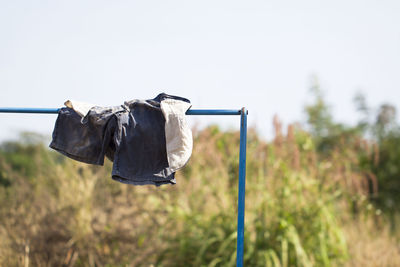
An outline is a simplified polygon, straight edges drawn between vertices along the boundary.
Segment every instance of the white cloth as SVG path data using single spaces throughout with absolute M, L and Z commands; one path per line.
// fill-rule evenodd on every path
M 82 118 L 86 116 L 90 109 L 96 105 L 89 103 L 81 102 L 74 100 L 67 100 L 64 104 L 65 106 L 70 108 L 72 109 L 79 114 Z
M 187 125 L 185 114 L 187 110 L 191 107 L 191 104 L 184 101 L 172 99 L 166 99 L 161 101 L 160 105 L 166 121 L 165 125 L 166 147 L 169 166 L 172 171 L 175 171 L 183 167 L 188 161 L 191 155 L 193 146 L 193 142 L 191 129 Z

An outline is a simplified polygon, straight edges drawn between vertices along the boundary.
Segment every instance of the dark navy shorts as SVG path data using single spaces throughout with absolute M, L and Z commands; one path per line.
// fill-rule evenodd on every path
M 150 184 L 158 185 L 165 184 L 175 184 L 174 172 L 169 169 L 166 149 L 165 126 L 165 120 L 160 107 L 160 103 L 163 99 L 172 98 L 189 102 L 189 100 L 179 97 L 162 94 L 151 100 L 137 100 L 127 101 L 124 105 L 112 107 L 93 107 L 83 118 L 71 108 L 64 108 L 60 109 L 52 136 L 50 147 L 71 158 L 85 163 L 103 165 L 105 156 L 113 161 L 112 178 L 123 183 L 139 185 Z

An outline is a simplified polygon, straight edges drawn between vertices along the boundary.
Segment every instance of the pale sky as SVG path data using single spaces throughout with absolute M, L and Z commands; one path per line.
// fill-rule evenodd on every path
M 357 91 L 365 92 L 371 106 L 390 101 L 400 111 L 400 1 L 337 0 L 333 1 L 235 1 L 231 0 L 175 1 L 118 1 L 14 1 L 0 0 L 0 107 L 61 107 L 66 99 L 85 101 L 104 106 L 118 105 L 129 99 L 150 99 L 163 92 L 189 98 L 194 108 L 219 108 L 240 109 L 243 105 L 249 109 L 249 125 L 255 125 L 264 136 L 271 136 L 272 115 L 278 114 L 284 123 L 304 120 L 303 106 L 309 99 L 310 76 L 317 75 L 336 119 L 353 124 L 357 119 L 352 99 Z M 15 137 L 19 131 L 26 130 L 51 135 L 57 115 L 0 114 L 0 141 Z M 226 127 L 239 127 L 239 117 L 192 117 L 188 118 L 192 124 L 218 123 Z

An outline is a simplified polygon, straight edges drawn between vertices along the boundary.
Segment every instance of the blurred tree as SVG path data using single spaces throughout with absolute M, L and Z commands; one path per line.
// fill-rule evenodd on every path
M 365 133 L 368 131 L 369 125 L 370 109 L 367 103 L 367 101 L 365 95 L 361 92 L 357 92 L 353 99 L 354 104 L 358 113 L 360 113 L 361 117 L 361 118 L 358 123 L 358 127 Z
M 386 136 L 391 135 L 394 130 L 395 132 L 396 126 L 397 128 L 396 121 L 396 109 L 393 105 L 389 104 L 382 104 L 379 109 L 379 111 L 376 118 L 376 122 L 374 126 L 375 134 L 375 135 L 378 140 L 384 139 Z
M 375 203 L 389 215 L 393 219 L 399 210 L 400 198 L 400 128 L 396 118 L 396 107 L 388 103 L 382 104 L 374 113 L 367 103 L 366 98 L 363 94 L 359 93 L 353 98 L 358 112 L 362 113 L 362 118 L 357 125 L 363 130 L 364 136 L 369 137 L 376 147 L 372 152 L 372 156 L 362 162 L 365 168 L 370 168 L 373 173 L 377 176 L 379 187 L 378 197 L 374 198 Z
M 376 120 L 374 125 L 372 125 L 374 136 L 379 146 L 379 151 L 374 152 L 379 154 L 375 155 L 376 161 L 374 166 L 373 164 L 373 169 L 379 179 L 380 191 L 377 201 L 381 208 L 382 208 L 392 215 L 399 211 L 400 197 L 400 128 L 396 120 L 396 108 L 392 105 L 388 104 L 384 104 L 380 106 L 378 114 L 376 116 Z
M 318 79 L 314 77 L 312 83 L 310 90 L 312 95 L 314 99 L 313 103 L 309 104 L 305 106 L 305 111 L 307 115 L 307 122 L 311 133 L 314 137 L 321 138 L 328 136 L 330 131 L 333 126 L 333 121 L 330 112 L 329 108 L 324 100 L 322 91 L 321 91 Z
M 312 95 L 313 101 L 309 104 L 305 106 L 305 110 L 307 121 L 307 127 L 313 138 L 316 144 L 317 151 L 325 155 L 329 154 L 336 145 L 340 143 L 344 145 L 351 143 L 362 134 L 363 129 L 360 125 L 354 126 L 349 126 L 335 122 L 332 115 L 329 107 L 325 100 L 317 78 L 313 77 L 310 91 Z

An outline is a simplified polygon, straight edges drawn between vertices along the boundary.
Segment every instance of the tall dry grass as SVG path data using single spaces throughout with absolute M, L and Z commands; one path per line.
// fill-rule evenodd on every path
M 239 132 L 222 132 L 215 126 L 194 133 L 195 145 L 190 164 L 177 174 L 178 185 L 161 187 L 124 185 L 110 179 L 110 162 L 104 168 L 79 163 L 68 159 L 36 143 L 13 143 L 3 144 L 0 155 L 0 241 L 0 266 L 234 266 L 236 254 L 236 229 Z M 251 128 L 248 134 L 246 201 L 245 266 L 341 266 L 347 263 L 353 266 L 361 266 L 365 263 L 362 250 L 356 249 L 363 243 L 356 243 L 365 233 L 354 231 L 363 227 L 355 226 L 354 217 L 363 218 L 358 224 L 363 225 L 372 217 L 376 219 L 378 211 L 372 207 L 367 199 L 377 191 L 376 179 L 367 169 L 360 167 L 363 159 L 376 156 L 371 152 L 373 146 L 363 140 L 342 139 L 329 154 L 320 155 L 316 151 L 313 139 L 297 125 L 291 125 L 285 134 L 277 117 L 274 122 L 276 132 L 274 140 L 265 143 Z M 395 241 L 386 234 L 381 237 L 381 246 L 391 247 L 394 255 L 400 255 L 394 247 Z M 371 226 L 368 231 L 375 233 L 380 230 Z M 371 257 L 380 257 L 375 252 Z
M 399 240 L 400 236 L 399 233 L 393 233 L 388 225 L 380 219 L 368 218 L 364 218 L 364 220 L 354 220 L 344 226 L 345 233 L 349 249 L 349 260 L 346 264 L 346 266 L 354 266 L 377 267 L 385 266 L 390 267 L 395 267 L 400 265 L 400 247 Z

